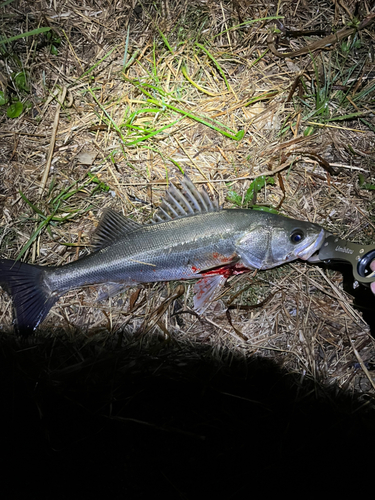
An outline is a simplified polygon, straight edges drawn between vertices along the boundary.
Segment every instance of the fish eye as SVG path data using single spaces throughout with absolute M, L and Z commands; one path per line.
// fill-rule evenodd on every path
M 304 239 L 305 236 L 302 230 L 300 229 L 296 229 L 294 230 L 293 230 L 290 236 L 290 239 L 293 244 L 296 244 L 300 242 Z

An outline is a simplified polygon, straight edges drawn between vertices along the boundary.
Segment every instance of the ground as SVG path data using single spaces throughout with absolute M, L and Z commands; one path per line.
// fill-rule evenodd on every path
M 250 2 L 183 1 L 133 2 L 67 0 L 60 2 L 15 0 L 1 5 L 0 108 L 0 256 L 45 265 L 64 265 L 90 250 L 90 238 L 104 208 L 110 207 L 141 223 L 149 222 L 168 183 L 187 173 L 194 182 L 202 185 L 226 207 L 261 205 L 293 218 L 315 222 L 342 238 L 366 244 L 375 242 L 374 192 L 374 26 L 371 2 L 340 1 Z M 307 455 L 317 435 L 341 445 L 330 429 L 351 429 L 345 442 L 352 454 L 359 440 L 371 439 L 375 387 L 373 378 L 375 361 L 373 297 L 365 287 L 354 288 L 350 270 L 320 267 L 298 262 L 275 269 L 231 278 L 223 296 L 200 319 L 190 313 L 191 287 L 186 286 L 183 295 L 170 303 L 179 283 L 150 284 L 97 304 L 97 289 L 73 290 L 60 299 L 36 334 L 27 340 L 13 336 L 11 299 L 0 290 L 0 325 L 6 407 L 21 420 L 22 408 L 12 401 L 25 401 L 31 424 L 25 426 L 27 439 L 34 425 L 40 425 L 34 446 L 44 444 L 47 454 L 67 440 L 70 460 L 79 438 L 67 423 L 63 433 L 58 414 L 66 414 L 68 421 L 91 422 L 93 434 L 109 427 L 134 442 L 123 461 L 127 465 L 140 459 L 136 439 L 145 431 L 157 447 L 166 439 L 175 460 L 180 436 L 214 443 L 221 432 L 225 437 L 222 447 L 228 464 L 231 437 L 235 453 L 241 454 L 240 433 L 250 447 L 253 434 L 244 427 L 243 415 L 251 412 L 250 428 L 259 428 L 265 445 L 273 449 L 266 430 L 279 418 L 275 433 L 290 437 L 275 463 L 299 455 L 298 436 L 305 424 L 312 431 L 301 451 Z M 194 488 L 184 490 L 182 478 L 175 485 L 164 469 L 162 483 L 188 499 Z M 333 424 L 328 429 L 315 421 L 327 418 Z M 86 441 L 88 450 L 94 442 L 89 430 Z M 219 464 L 220 447 L 212 452 Z M 242 418 L 237 419 L 233 399 Z M 263 440 L 255 438 L 259 450 Z

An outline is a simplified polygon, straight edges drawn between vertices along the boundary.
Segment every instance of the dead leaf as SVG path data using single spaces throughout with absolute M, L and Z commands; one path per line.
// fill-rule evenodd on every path
M 93 151 L 86 151 L 88 152 L 82 151 L 76 157 L 77 162 L 84 165 L 92 165 L 97 155 L 97 152 Z

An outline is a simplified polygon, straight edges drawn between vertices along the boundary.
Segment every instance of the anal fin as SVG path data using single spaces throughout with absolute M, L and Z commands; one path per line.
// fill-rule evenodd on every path
M 198 314 L 202 314 L 213 300 L 217 297 L 222 288 L 226 281 L 227 277 L 219 274 L 213 275 L 206 276 L 198 281 L 194 286 L 194 309 Z

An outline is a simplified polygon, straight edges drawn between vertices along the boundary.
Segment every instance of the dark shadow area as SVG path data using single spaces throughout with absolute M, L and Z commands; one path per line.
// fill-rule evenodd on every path
M 270 360 L 258 358 L 240 359 L 223 350 L 220 360 L 212 357 L 212 347 L 153 340 L 145 342 L 125 342 L 121 349 L 94 343 L 78 345 L 65 337 L 50 340 L 39 333 L 37 338 L 21 342 L 8 337 L 1 340 L 1 366 L 0 370 L 2 419 L 3 490 L 8 498 L 49 499 L 82 498 L 148 498 L 156 493 L 165 498 L 247 498 L 261 488 L 269 495 L 285 489 L 291 492 L 308 487 L 308 498 L 323 491 L 329 483 L 337 494 L 347 489 L 349 481 L 367 481 L 372 478 L 373 464 L 369 458 L 375 446 L 375 413 L 364 397 L 340 393 L 334 386 L 329 390 L 305 379 L 301 385 L 301 375 L 286 374 Z

